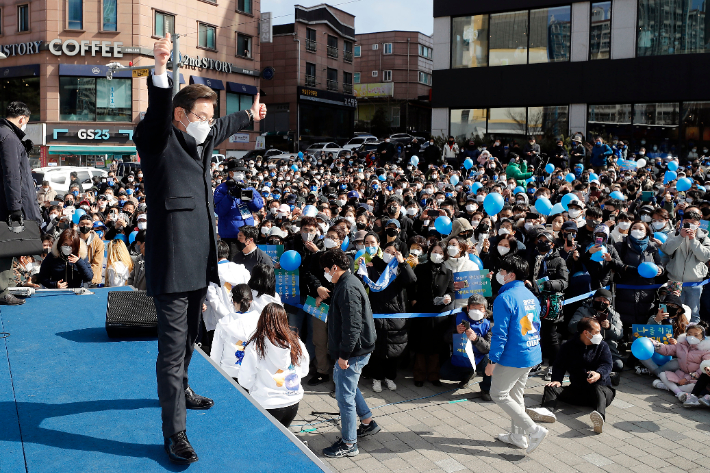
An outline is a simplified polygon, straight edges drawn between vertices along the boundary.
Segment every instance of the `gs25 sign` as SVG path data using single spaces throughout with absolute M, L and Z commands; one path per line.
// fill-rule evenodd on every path
M 77 133 L 78 138 L 82 140 L 106 140 L 110 138 L 110 133 L 108 129 L 79 129 Z

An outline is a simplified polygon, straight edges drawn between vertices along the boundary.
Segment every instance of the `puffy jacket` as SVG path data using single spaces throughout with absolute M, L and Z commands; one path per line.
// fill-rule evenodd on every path
M 708 273 L 708 268 L 705 263 L 710 259 L 710 240 L 708 237 L 708 232 L 699 228 L 696 232 L 696 237 L 692 240 L 681 236 L 679 233 L 673 236 L 669 236 L 665 243 L 662 244 L 661 249 L 664 253 L 670 256 L 670 260 L 665 268 L 668 273 L 669 280 L 681 282 L 698 282 L 704 280 Z
M 328 314 L 328 347 L 329 353 L 334 360 L 341 358 L 347 360 L 354 356 L 362 356 L 370 353 L 374 350 L 376 338 L 373 314 L 368 297 L 361 281 L 354 275 L 347 270 L 337 281 L 331 295 Z
M 566 372 L 569 373 L 569 380 L 571 385 L 579 389 L 592 389 L 594 385 L 587 382 L 587 371 L 595 371 L 601 375 L 597 383 L 606 386 L 611 387 L 610 375 L 612 370 L 612 358 L 610 348 L 604 340 L 599 344 L 585 345 L 577 335 L 562 344 L 555 362 L 554 362 L 551 380 L 562 383 Z
M 611 323 L 608 329 L 601 328 L 601 333 L 605 342 L 609 345 L 610 350 L 613 355 L 619 355 L 618 346 L 618 341 L 622 339 L 623 335 L 623 326 L 620 314 L 611 307 L 608 308 L 607 320 Z M 590 299 L 577 309 L 568 324 L 568 331 L 571 335 L 577 333 L 577 324 L 582 318 L 587 317 L 596 318 L 597 312 L 593 307 L 593 299 Z M 619 302 L 618 296 L 615 302 Z
M 542 356 L 540 344 L 540 305 L 535 295 L 527 289 L 522 281 L 516 280 L 503 285 L 494 302 L 493 309 L 494 326 L 493 325 L 489 360 L 493 363 L 499 363 L 505 366 L 519 368 L 527 368 L 535 366 L 542 362 Z
M 68 283 L 68 288 L 80 288 L 82 284 L 92 282 L 93 274 L 88 258 L 88 249 L 86 243 L 80 239 L 79 260 L 75 263 L 71 263 L 60 255 L 58 247 L 59 240 L 57 239 L 54 243 L 50 252 L 42 262 L 38 276 L 38 281 L 46 288 L 58 288 L 57 283 L 61 280 Z
M 254 220 L 252 215 L 245 219 L 242 214 L 257 212 L 263 208 L 264 202 L 257 190 L 252 187 L 246 187 L 246 190 L 253 190 L 253 197 L 251 201 L 244 202 L 230 195 L 228 182 L 220 184 L 215 190 L 214 197 L 215 211 L 219 217 L 218 226 L 218 233 L 221 238 L 238 238 L 239 228 L 245 225 L 254 225 Z
M 506 168 L 506 178 L 511 180 L 511 178 L 515 179 L 518 186 L 525 186 L 525 180 L 533 176 L 533 172 L 524 172 L 520 169 L 520 165 L 516 163 L 510 163 Z
M 591 165 L 594 167 L 600 167 L 607 166 L 608 161 L 608 157 L 612 156 L 613 152 L 611 148 L 605 144 L 600 145 L 602 146 L 593 146 L 591 153 Z
M 707 337 L 698 344 L 694 346 L 690 345 L 686 340 L 686 334 L 681 334 L 677 339 L 677 344 L 673 345 L 656 345 L 655 351 L 665 356 L 673 356 L 677 358 L 680 369 L 674 372 L 666 372 L 669 381 L 676 383 L 681 379 L 685 379 L 693 383 L 697 381 L 689 375 L 694 372 L 699 377 L 703 372 L 700 365 L 706 360 L 710 360 L 710 341 Z
M 531 248 L 531 253 L 530 264 L 531 272 L 530 279 L 533 284 L 533 290 L 536 294 L 539 290 L 535 281 L 548 276 L 549 279 L 545 285 L 547 291 L 557 293 L 562 293 L 567 289 L 569 280 L 569 272 L 567 268 L 565 260 L 561 257 L 558 249 L 556 247 L 549 255 L 540 255 L 536 248 Z
M 631 243 L 630 235 L 626 240 L 616 243 L 615 247 L 624 266 L 620 274 L 619 282 L 627 285 L 642 286 L 657 284 L 662 281 L 663 275 L 655 278 L 643 278 L 638 273 L 638 267 L 645 262 L 651 262 L 663 269 L 661 257 L 655 244 L 649 241 L 647 248 L 641 254 Z M 647 317 L 654 303 L 655 289 L 641 290 L 633 289 L 617 289 L 616 309 L 621 315 L 622 321 L 626 324 L 643 324 Z

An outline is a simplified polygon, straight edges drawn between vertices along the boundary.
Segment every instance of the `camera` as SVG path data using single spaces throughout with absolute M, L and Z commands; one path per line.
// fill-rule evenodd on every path
M 230 180 L 228 183 L 228 191 L 231 196 L 237 199 L 244 201 L 249 201 L 253 200 L 253 191 L 246 189 L 244 184 L 240 183 Z

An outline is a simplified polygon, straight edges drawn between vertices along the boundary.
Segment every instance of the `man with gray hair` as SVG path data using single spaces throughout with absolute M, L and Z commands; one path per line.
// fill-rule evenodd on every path
M 480 383 L 481 399 L 485 401 L 491 401 L 490 393 L 491 377 L 484 374 L 488 361 L 488 354 L 490 347 L 492 323 L 488 315 L 488 302 L 481 294 L 475 294 L 469 297 L 466 307 L 461 308 L 460 312 L 456 314 L 454 325 L 448 335 L 453 346 L 452 357 L 443 364 L 440 371 L 440 380 L 459 381 L 459 388 L 465 388 L 477 372 L 484 378 Z M 470 359 L 472 353 L 474 360 Z M 466 346 L 470 343 L 470 349 Z

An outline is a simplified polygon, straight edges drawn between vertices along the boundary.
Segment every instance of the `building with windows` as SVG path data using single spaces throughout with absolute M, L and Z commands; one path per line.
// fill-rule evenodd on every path
M 703 81 L 710 69 L 710 33 L 707 26 L 708 1 L 702 0 L 619 0 L 576 2 L 557 0 L 482 0 L 475 2 L 434 0 L 434 49 L 432 127 L 434 135 L 454 135 L 461 139 L 487 136 L 523 140 L 526 134 L 541 135 L 538 141 L 581 132 L 589 139 L 597 133 L 609 140 L 615 137 L 629 141 L 632 152 L 644 146 L 650 155 L 670 153 L 684 157 L 692 147 L 710 147 L 710 92 Z
M 269 112 L 262 124 L 262 130 L 269 133 L 266 139 L 267 147 L 275 147 L 288 151 L 303 150 L 314 142 L 333 141 L 344 143 L 353 136 L 357 102 L 353 93 L 353 50 L 356 40 L 353 15 L 326 4 L 311 7 L 295 6 L 295 23 L 273 26 L 273 42 L 260 46 L 263 67 L 274 67 L 273 79 L 262 81 L 261 87 L 265 94 L 260 99 L 267 104 Z
M 384 115 L 391 133 L 402 132 L 429 134 L 431 122 L 430 90 L 433 61 L 433 50 L 431 37 L 415 31 L 391 31 L 356 35 L 357 43 L 354 48 L 354 91 L 358 101 L 356 127 L 358 131 L 379 132 L 371 127 L 377 110 Z
M 26 101 L 33 113 L 27 130 L 36 146 L 32 154 L 33 165 L 74 165 L 107 166 L 111 160 L 135 156 L 135 148 L 132 141 L 133 129 L 145 112 L 148 100 L 145 78 L 133 78 L 130 71 L 116 72 L 111 81 L 106 78 L 109 62 L 149 66 L 153 64 L 152 44 L 166 33 L 180 33 L 180 51 L 184 65 L 179 76 L 181 84 L 200 83 L 210 86 L 219 94 L 215 117 L 250 107 L 259 86 L 260 67 L 258 49 L 259 2 L 252 0 L 177 0 L 170 2 L 151 0 L 144 2 L 120 0 L 62 0 L 54 2 L 0 0 L 0 49 L 8 58 L 0 60 L 0 111 L 12 100 Z M 254 148 L 258 130 L 236 134 L 218 148 L 221 153 L 237 155 Z

